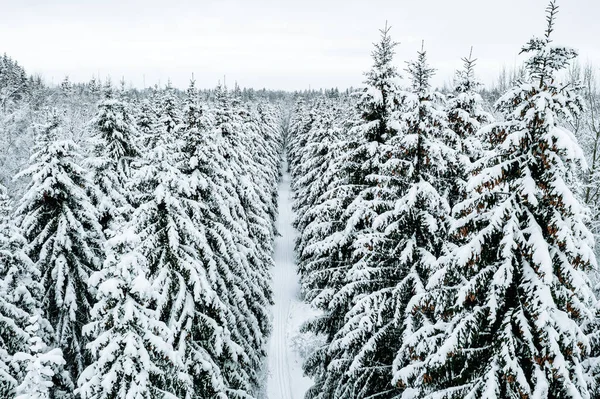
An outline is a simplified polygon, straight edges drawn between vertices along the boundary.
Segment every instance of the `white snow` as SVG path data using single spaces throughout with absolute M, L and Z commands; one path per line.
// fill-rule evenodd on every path
M 289 173 L 285 172 L 279 187 L 277 230 L 280 235 L 276 238 L 274 257 L 275 265 L 272 276 L 273 291 L 274 295 L 273 318 L 272 322 L 273 328 L 270 339 L 268 353 L 268 361 L 269 373 L 267 387 L 268 399 L 303 399 L 305 393 L 312 384 L 311 379 L 303 375 L 302 366 L 303 360 L 295 346 L 294 342 L 298 342 L 300 336 L 299 329 L 302 323 L 310 317 L 314 312 L 309 305 L 302 302 L 299 296 L 300 291 L 299 278 L 296 271 L 294 251 L 294 241 L 297 233 L 292 226 L 293 216 Z M 287 171 L 287 163 L 283 162 L 284 171 Z

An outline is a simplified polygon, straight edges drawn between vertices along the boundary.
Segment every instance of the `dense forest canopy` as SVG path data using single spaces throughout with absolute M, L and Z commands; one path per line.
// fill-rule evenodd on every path
M 57 85 L 50 85 L 6 54 L 0 57 L 0 397 L 24 399 L 66 398 L 97 399 L 254 399 L 266 398 L 268 343 L 274 328 L 271 308 L 277 299 L 272 282 L 275 244 L 284 232 L 275 227 L 279 212 L 293 213 L 294 242 L 301 299 L 315 310 L 299 332 L 305 341 L 303 370 L 312 382 L 305 399 L 600 398 L 600 353 L 598 256 L 600 252 L 600 86 L 597 66 L 580 64 L 576 50 L 554 44 L 553 32 L 561 27 L 555 0 L 546 9 L 546 30 L 519 49 L 526 61 L 516 70 L 503 70 L 495 83 L 486 87 L 478 79 L 477 48 L 462 56 L 462 67 L 444 88 L 431 84 L 436 72 L 425 42 L 412 60 L 397 60 L 394 30 L 386 24 L 371 53 L 372 62 L 361 87 L 295 91 L 255 89 L 215 82 L 214 88 L 198 88 L 192 75 L 188 88 L 175 88 L 171 83 L 140 89 L 112 79 L 72 82 L 67 76 Z M 283 176 L 291 181 L 290 209 L 280 209 L 278 185 Z

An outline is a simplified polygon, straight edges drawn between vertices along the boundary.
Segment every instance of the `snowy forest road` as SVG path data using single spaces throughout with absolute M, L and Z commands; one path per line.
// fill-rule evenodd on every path
M 272 275 L 272 279 L 275 303 L 273 307 L 273 330 L 270 338 L 268 358 L 269 373 L 267 387 L 268 399 L 302 399 L 311 382 L 309 378 L 303 376 L 302 367 L 302 361 L 298 353 L 292 347 L 292 340 L 298 330 L 299 325 L 305 320 L 305 309 L 307 305 L 303 304 L 299 298 L 300 286 L 295 264 L 294 248 L 295 230 L 292 225 L 293 218 L 290 181 L 290 177 L 287 171 L 287 165 L 284 161 L 284 173 L 279 186 L 278 214 L 277 227 L 279 235 L 276 239 L 274 257 L 275 266 Z

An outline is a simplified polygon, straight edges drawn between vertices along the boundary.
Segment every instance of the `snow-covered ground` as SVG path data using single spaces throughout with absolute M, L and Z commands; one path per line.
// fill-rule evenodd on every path
M 270 339 L 268 358 L 269 373 L 267 389 L 268 399 L 302 399 L 306 391 L 311 385 L 311 379 L 302 375 L 302 360 L 297 346 L 302 342 L 302 338 L 298 332 L 301 324 L 314 312 L 310 307 L 299 299 L 299 278 L 296 272 L 294 252 L 294 241 L 296 232 L 292 225 L 293 217 L 289 174 L 285 171 L 279 187 L 279 214 L 277 224 L 277 229 L 280 235 L 275 242 L 275 251 L 274 255 L 275 265 L 273 272 L 273 285 L 275 305 L 273 307 L 273 330 Z M 284 172 L 288 166 L 284 164 Z

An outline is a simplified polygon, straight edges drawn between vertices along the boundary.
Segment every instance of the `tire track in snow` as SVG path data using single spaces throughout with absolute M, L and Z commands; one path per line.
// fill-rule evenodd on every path
M 294 249 L 295 232 L 292 226 L 293 219 L 291 198 L 290 177 L 285 171 L 279 188 L 277 231 L 281 234 L 276 239 L 274 257 L 275 265 L 272 275 L 273 290 L 275 303 L 273 307 L 273 329 L 269 345 L 269 373 L 267 391 L 269 399 L 302 399 L 310 380 L 303 376 L 300 359 L 293 349 L 289 336 L 292 326 L 291 322 L 294 317 L 303 317 L 299 314 L 295 314 L 294 310 L 299 308 L 295 305 L 299 302 L 298 295 L 300 288 L 295 264 Z M 284 171 L 288 169 L 284 162 Z

